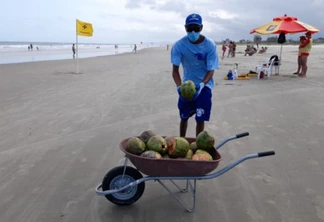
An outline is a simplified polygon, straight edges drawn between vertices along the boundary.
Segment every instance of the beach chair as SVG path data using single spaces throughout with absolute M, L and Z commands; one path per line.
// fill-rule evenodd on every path
M 261 72 L 262 67 L 264 67 L 268 65 L 270 61 L 271 60 L 268 60 L 258 65 L 256 65 L 255 70 L 256 74 L 257 73 Z
M 262 71 L 266 74 L 268 78 L 271 76 L 273 67 L 275 62 L 275 58 L 272 58 L 271 60 L 266 63 L 265 63 L 261 65 L 256 66 L 257 74 L 258 72 L 258 79 L 260 79 L 260 75 Z

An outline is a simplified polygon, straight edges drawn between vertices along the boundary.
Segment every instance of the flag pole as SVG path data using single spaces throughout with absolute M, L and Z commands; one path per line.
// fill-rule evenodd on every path
M 79 72 L 78 59 L 78 36 L 76 33 L 76 50 L 77 64 L 77 75 Z
M 76 31 L 76 50 L 77 64 L 77 70 L 76 74 L 78 74 L 79 70 L 78 63 L 78 35 L 77 30 Z M 77 20 L 76 22 L 76 29 L 77 29 Z

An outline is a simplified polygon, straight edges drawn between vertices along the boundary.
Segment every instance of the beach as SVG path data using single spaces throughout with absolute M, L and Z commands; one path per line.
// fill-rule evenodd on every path
M 249 80 L 225 81 L 224 76 L 238 63 L 239 74 L 255 70 L 255 66 L 268 60 L 270 56 L 280 52 L 280 46 L 269 46 L 267 53 L 248 56 L 242 54 L 246 46 L 237 46 L 237 57 L 220 60 L 220 67 L 214 74 L 215 83 L 211 121 L 205 124 L 205 129 L 215 135 L 216 143 L 229 136 L 248 131 L 250 136 L 229 142 L 219 149 L 222 159 L 216 171 L 248 154 L 272 150 L 276 152 L 275 156 L 247 160 L 214 180 L 198 180 L 196 210 L 192 213 L 185 212 L 157 182 L 147 182 L 143 196 L 131 206 L 119 207 L 95 194 L 95 188 L 110 169 L 123 164 L 123 153 L 119 148 L 119 143 L 126 138 L 139 135 L 143 131 L 149 129 L 160 135 L 179 135 L 179 118 L 177 104 L 178 97 L 171 73 L 170 52 L 164 47 L 145 48 L 136 53 L 128 53 L 79 59 L 79 73 L 76 73 L 76 60 L 70 59 L 0 65 L 0 214 L 0 222 L 38 222 L 42 221 L 85 222 L 181 221 L 186 222 L 218 221 L 227 222 L 324 222 L 324 152 L 323 148 L 324 116 L 324 80 L 323 73 L 324 45 L 314 45 L 308 61 L 307 79 L 292 75 L 297 69 L 297 46 L 283 45 L 281 74 L 258 80 L 255 76 Z M 189 122 L 187 137 L 195 137 L 195 123 L 192 117 Z M 190 194 L 175 194 L 190 202 Z M 219 58 L 221 58 L 221 45 L 218 45 Z

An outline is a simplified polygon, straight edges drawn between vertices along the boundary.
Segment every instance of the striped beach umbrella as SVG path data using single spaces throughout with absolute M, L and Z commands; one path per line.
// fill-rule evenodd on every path
M 254 29 L 250 31 L 250 34 L 256 33 L 264 35 L 279 34 L 293 34 L 297 33 L 306 32 L 316 33 L 320 31 L 320 30 L 308 24 L 302 22 L 297 19 L 296 17 L 288 16 L 285 14 L 284 16 L 278 17 L 273 18 L 273 21 Z M 279 59 L 279 60 L 281 64 L 282 47 L 283 45 L 281 44 Z
M 250 34 L 255 33 L 266 35 L 269 34 L 281 34 L 279 33 L 291 34 L 310 31 L 310 32 L 315 33 L 319 32 L 320 30 L 308 24 L 304 23 L 300 21 L 295 17 L 284 15 L 284 16 L 273 18 L 273 21 L 254 29 L 250 31 Z

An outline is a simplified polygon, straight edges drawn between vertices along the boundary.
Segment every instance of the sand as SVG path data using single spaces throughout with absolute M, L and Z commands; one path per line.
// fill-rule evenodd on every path
M 68 60 L 0 65 L 0 201 L 0 221 L 6 222 L 73 221 L 121 222 L 144 221 L 180 221 L 265 222 L 276 221 L 287 222 L 324 221 L 324 167 L 323 163 L 324 93 L 323 61 L 324 50 L 323 46 L 315 46 L 309 59 L 309 69 L 306 80 L 292 75 L 296 70 L 297 46 L 284 46 L 282 58 L 283 62 L 279 76 L 258 80 L 254 77 L 247 81 L 235 81 L 234 85 L 229 85 L 223 78 L 234 63 L 238 63 L 240 73 L 247 72 L 279 51 L 279 46 L 270 46 L 266 54 L 246 57 L 238 53 L 236 58 L 226 58 L 220 62 L 222 66 L 215 73 L 216 86 L 213 92 L 213 108 L 211 120 L 205 128 L 213 133 L 218 141 L 235 134 L 248 131 L 251 136 L 230 142 L 220 149 L 222 159 L 219 169 L 248 154 L 270 150 L 276 151 L 276 155 L 244 162 L 216 179 L 198 181 L 196 211 L 188 214 L 156 183 L 148 181 L 143 197 L 130 207 L 117 207 L 95 193 L 94 189 L 102 180 L 108 170 L 123 163 L 123 154 L 118 147 L 120 141 L 127 137 L 137 135 L 144 130 L 151 129 L 162 135 L 178 135 L 177 93 L 171 75 L 169 52 L 164 48 L 143 49 L 136 54 L 127 54 L 83 59 L 79 60 L 81 74 L 75 74 L 76 68 L 75 60 Z M 195 136 L 195 121 L 191 118 L 187 136 Z M 190 196 L 183 194 L 184 200 L 191 201 Z M 245 47 L 239 46 L 237 52 L 243 51 Z

